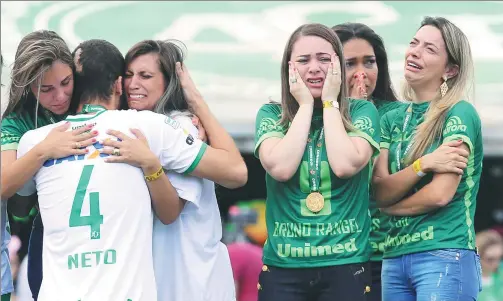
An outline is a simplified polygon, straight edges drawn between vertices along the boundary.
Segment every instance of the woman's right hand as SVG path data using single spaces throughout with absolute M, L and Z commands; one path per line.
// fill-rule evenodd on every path
M 447 173 L 454 173 L 462 175 L 467 166 L 469 152 L 462 148 L 463 140 L 457 140 L 455 141 L 451 141 L 443 144 L 433 152 L 422 157 L 421 162 L 422 168 L 424 172 Z
M 96 142 L 97 131 L 91 131 L 94 125 L 90 124 L 72 131 L 66 131 L 70 126 L 70 122 L 67 122 L 51 130 L 47 136 L 37 147 L 44 158 L 49 159 L 54 159 L 63 158 L 72 155 L 79 155 L 86 154 L 88 151 L 87 146 L 91 145 Z
M 295 67 L 293 62 L 289 62 L 289 82 L 290 92 L 294 97 L 299 104 L 299 105 L 308 104 L 314 104 L 314 99 L 311 93 L 303 81 L 298 71 Z
M 368 97 L 367 92 L 365 86 L 364 78 L 366 76 L 364 72 L 358 72 L 353 75 L 354 79 L 354 83 L 350 92 L 350 97 L 354 99 L 367 99 Z

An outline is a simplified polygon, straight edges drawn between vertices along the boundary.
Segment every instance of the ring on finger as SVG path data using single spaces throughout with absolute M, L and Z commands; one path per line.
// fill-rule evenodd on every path
M 75 150 L 76 149 L 80 149 L 82 146 L 80 142 L 75 142 L 74 145 Z
M 114 148 L 113 153 L 112 151 L 112 155 L 116 156 L 120 156 L 120 149 L 118 148 Z
M 332 73 L 333 75 L 337 75 L 339 73 L 337 71 L 333 71 Z
M 297 81 L 297 79 L 295 78 L 293 78 L 289 81 L 292 83 L 296 83 Z

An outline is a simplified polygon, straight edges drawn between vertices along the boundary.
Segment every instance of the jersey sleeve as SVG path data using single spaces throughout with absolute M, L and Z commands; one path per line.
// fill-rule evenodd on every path
M 197 207 L 199 207 L 201 197 L 203 188 L 203 179 L 198 177 L 171 172 L 168 172 L 167 175 L 171 183 L 176 190 L 179 197 L 193 204 Z M 186 130 L 192 135 L 199 138 L 197 129 L 192 123 L 190 117 L 184 116 L 177 117 L 173 117 L 175 121 L 179 122 L 181 127 Z
M 35 136 L 34 137 L 35 131 L 29 131 L 23 135 L 19 141 L 17 148 L 17 159 L 22 157 L 28 152 L 38 143 L 34 140 Z M 17 193 L 18 195 L 23 196 L 29 196 L 36 193 L 36 186 L 35 181 L 33 176 L 25 184 Z
M 193 204 L 197 207 L 199 207 L 202 194 L 203 186 L 203 179 L 190 175 L 171 172 L 167 172 L 168 179 L 177 192 L 178 196 L 183 199 Z
M 18 148 L 19 142 L 21 138 L 26 131 L 21 125 L 18 118 L 14 117 L 10 115 L 3 118 L 1 122 L 1 151 L 12 150 L 17 150 Z
M 379 114 L 375 106 L 371 102 L 362 100 L 352 100 L 350 103 L 350 112 L 352 123 L 356 130 L 348 133 L 349 137 L 359 137 L 364 139 L 368 141 L 372 148 L 374 149 L 373 156 L 379 155 L 380 131 L 380 121 Z
M 259 110 L 256 119 L 255 140 L 254 156 L 258 158 L 258 151 L 260 146 L 263 141 L 271 137 L 282 138 L 284 137 L 286 130 L 279 123 L 281 116 L 281 110 L 280 105 L 276 104 L 264 104 Z
M 455 140 L 462 140 L 468 146 L 472 155 L 474 151 L 474 146 L 473 144 L 481 133 L 481 120 L 475 108 L 469 103 L 465 101 L 461 101 L 454 106 L 447 114 L 442 133 L 442 137 L 443 143 Z
M 159 158 L 162 166 L 167 170 L 174 171 L 178 173 L 190 173 L 197 167 L 207 147 L 205 143 L 193 135 L 187 130 L 183 128 L 179 122 L 172 118 L 164 115 L 146 111 L 138 112 L 134 111 L 137 115 L 139 123 L 139 127 L 145 135 L 149 143 L 150 148 Z

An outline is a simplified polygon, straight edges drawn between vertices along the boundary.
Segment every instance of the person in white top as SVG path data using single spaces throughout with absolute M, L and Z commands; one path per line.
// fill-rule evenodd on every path
M 180 196 L 180 210 L 177 217 L 172 223 L 165 225 L 155 218 L 153 243 L 154 265 L 158 292 L 158 301 L 227 301 L 236 300 L 235 288 L 231 264 L 227 248 L 221 241 L 222 235 L 221 220 L 213 182 L 200 178 L 168 172 L 168 177 Z M 153 110 L 167 114 L 175 120 L 177 126 L 185 129 L 193 135 L 197 135 L 197 130 L 190 120 L 193 115 L 197 116 L 205 129 L 199 135 L 207 136 L 210 145 L 217 143 L 221 138 L 214 134 L 213 124 L 208 123 L 204 111 L 199 110 L 206 105 L 194 84 L 183 61 L 183 45 L 177 41 L 160 41 L 146 40 L 138 43 L 131 48 L 126 55 L 126 65 L 125 88 L 130 108 L 141 110 Z M 130 150 L 125 147 L 124 151 L 132 152 L 132 145 Z
M 68 157 L 56 160 L 48 158 L 43 166 L 18 194 L 23 195 L 38 193 L 40 210 L 44 225 L 43 261 L 44 275 L 38 301 L 76 300 L 87 301 L 101 300 L 122 301 L 150 301 L 158 299 L 152 258 L 152 205 L 159 220 L 168 222 L 182 192 L 175 189 L 163 173 L 163 169 L 178 173 L 185 173 L 208 178 L 227 187 L 236 187 L 244 185 L 247 179 L 246 166 L 232 140 L 223 142 L 220 148 L 209 146 L 177 126 L 173 119 L 150 111 L 139 112 L 135 110 L 117 111 L 122 93 L 122 75 L 124 63 L 122 55 L 116 47 L 104 40 L 92 40 L 81 43 L 77 48 L 75 54 L 76 71 L 74 96 L 79 100 L 79 115 L 66 117 L 72 128 L 89 127 L 98 132 L 98 140 L 91 146 L 87 147 L 87 154 Z M 24 135 L 19 143 L 18 158 L 22 156 L 52 131 L 62 130 L 61 123 L 30 131 Z M 121 153 L 121 146 L 130 144 L 134 140 L 140 141 L 144 148 L 152 150 L 139 155 L 142 164 L 107 164 L 128 157 L 127 152 Z M 109 129 L 121 138 L 116 140 L 110 133 Z M 76 143 L 72 147 L 81 147 Z

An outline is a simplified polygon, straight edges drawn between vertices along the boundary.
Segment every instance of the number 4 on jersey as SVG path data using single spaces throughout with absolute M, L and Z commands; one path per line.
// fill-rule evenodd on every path
M 69 221 L 69 226 L 73 227 L 90 226 L 90 239 L 100 239 L 101 225 L 103 222 L 103 216 L 100 212 L 99 201 L 99 192 L 89 192 L 89 216 L 82 216 L 81 213 L 87 189 L 94 166 L 95 165 L 86 165 L 83 169 L 77 188 L 71 210 Z

